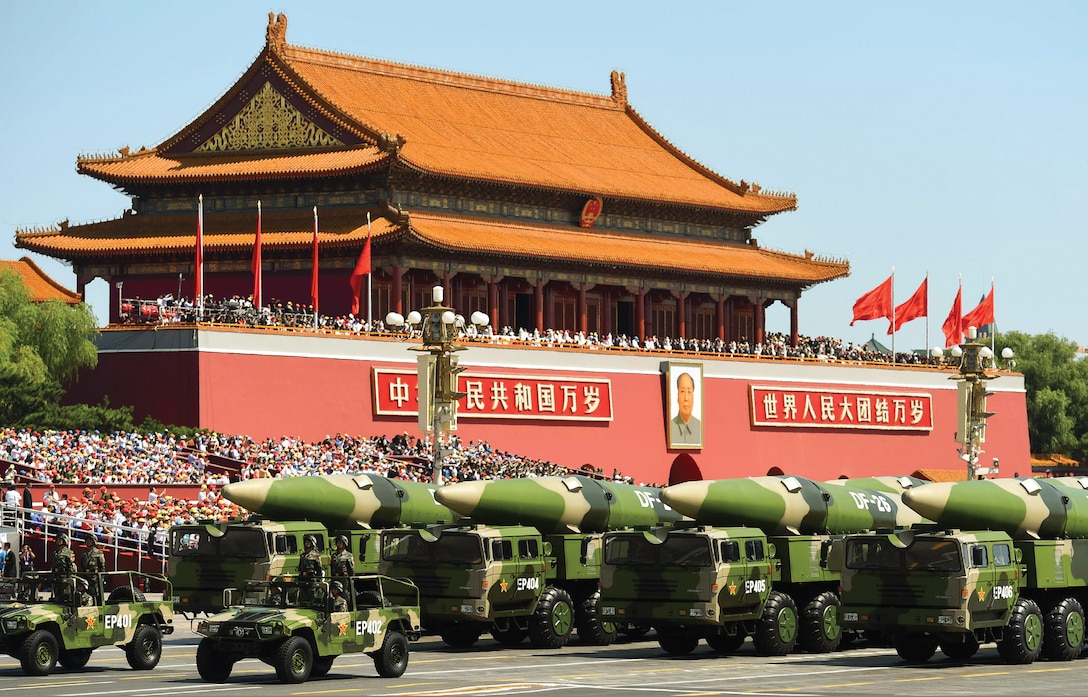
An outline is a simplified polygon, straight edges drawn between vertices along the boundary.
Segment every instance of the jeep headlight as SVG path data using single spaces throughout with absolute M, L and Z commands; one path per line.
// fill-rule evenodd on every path
M 220 625 L 218 622 L 215 623 L 203 622 L 198 626 L 198 632 L 210 636 L 214 636 L 219 633 Z
M 4 622 L 4 628 L 7 630 L 14 630 L 18 628 L 20 623 L 18 619 L 5 619 Z
M 259 632 L 261 636 L 272 636 L 276 626 L 269 624 L 267 625 L 259 625 Z

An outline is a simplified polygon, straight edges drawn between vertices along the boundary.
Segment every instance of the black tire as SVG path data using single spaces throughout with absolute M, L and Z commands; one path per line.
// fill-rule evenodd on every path
M 747 635 L 742 626 L 738 623 L 729 623 L 730 627 L 724 627 L 717 633 L 711 634 L 706 637 L 707 644 L 716 651 L 722 653 L 730 653 L 739 649 L 744 643 Z M 733 629 L 734 633 L 730 635 L 726 629 Z
M 757 623 L 753 640 L 757 653 L 763 656 L 786 655 L 792 651 L 798 640 L 798 617 L 796 604 L 791 597 L 778 591 L 771 591 L 764 607 L 763 613 Z
M 80 649 L 62 650 L 58 657 L 58 663 L 63 667 L 70 670 L 78 670 L 84 668 L 87 664 L 92 653 L 92 649 L 88 648 Z
M 232 671 L 234 661 L 227 656 L 215 649 L 214 640 L 207 638 L 202 638 L 196 652 L 196 664 L 199 675 L 205 682 L 221 683 L 226 682 Z
M 979 648 L 979 642 L 973 634 L 969 633 L 961 633 L 963 634 L 947 635 L 939 641 L 939 646 L 943 654 L 950 659 L 963 661 L 972 658 L 977 652 Z
M 45 630 L 36 630 L 27 636 L 22 643 L 19 650 L 19 659 L 24 673 L 33 676 L 44 676 L 50 674 L 55 667 L 59 657 L 59 650 L 57 638 L 50 632 Z
M 162 636 L 160 631 L 154 626 L 147 624 L 140 624 L 135 629 L 132 641 L 125 646 L 126 659 L 131 668 L 135 670 L 151 670 L 156 667 L 161 657 L 162 649 Z
M 313 663 L 310 675 L 311 678 L 319 678 L 328 674 L 333 666 L 336 656 L 327 656 L 325 657 L 315 657 Z
M 357 609 L 361 609 L 380 608 L 384 606 L 389 606 L 388 602 L 384 601 L 380 593 L 376 591 L 370 590 L 359 593 L 356 598 Z
M 1041 612 L 1037 604 L 1032 600 L 1020 597 L 1017 601 L 1001 641 L 997 645 L 999 655 L 1008 664 L 1030 664 L 1038 658 L 1042 650 L 1044 628 Z
M 119 586 L 111 591 L 108 596 L 105 604 L 110 605 L 131 602 L 147 602 L 144 595 L 139 589 L 134 589 L 130 586 Z
M 384 641 L 380 649 L 372 655 L 376 670 L 382 678 L 397 678 L 402 676 L 406 670 L 409 660 L 409 644 L 405 635 L 398 631 L 387 631 Z
M 313 668 L 314 658 L 313 650 L 310 644 L 304 637 L 292 636 L 283 641 L 277 649 L 274 658 L 274 665 L 278 679 L 283 683 L 294 684 L 305 682 L 309 677 Z
M 618 634 L 618 628 L 614 622 L 604 620 L 599 617 L 597 610 L 601 593 L 598 590 L 582 601 L 577 610 L 575 618 L 578 637 L 582 643 L 591 645 L 604 646 L 610 645 L 615 641 Z
M 491 630 L 491 634 L 494 639 L 504 646 L 510 647 L 520 645 L 528 635 L 528 629 L 519 625 L 511 619 L 508 623 L 501 627 L 497 624 L 492 626 Z
M 1062 599 L 1052 607 L 1045 618 L 1043 640 L 1043 653 L 1049 661 L 1071 661 L 1079 657 L 1085 640 L 1085 614 L 1081 604 L 1076 598 L 1068 597 Z
M 683 629 L 663 630 L 658 629 L 658 643 L 663 650 L 670 655 L 677 656 L 688 655 L 698 646 L 699 636 L 689 631 Z
M 456 622 L 445 626 L 440 633 L 441 640 L 451 647 L 462 649 L 472 647 L 479 639 L 482 633 L 482 628 L 478 623 Z
M 803 649 L 810 653 L 829 653 L 837 650 L 841 643 L 843 634 L 838 618 L 838 613 L 841 603 L 837 593 L 826 591 L 818 594 L 806 603 L 801 611 L 801 624 L 798 636 L 798 642 Z
M 528 623 L 530 641 L 533 647 L 555 649 L 560 648 L 568 643 L 573 627 L 573 606 L 570 596 L 565 590 L 548 585 L 543 589 L 535 610 Z
M 894 646 L 899 656 L 905 661 L 912 663 L 923 663 L 929 660 L 937 650 L 938 642 L 936 636 L 923 632 L 897 632 L 894 639 Z

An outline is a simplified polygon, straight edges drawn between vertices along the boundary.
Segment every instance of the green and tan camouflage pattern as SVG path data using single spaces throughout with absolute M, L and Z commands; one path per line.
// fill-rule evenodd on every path
M 651 526 L 680 521 L 683 517 L 661 501 L 661 488 L 636 486 L 590 478 L 582 475 L 570 475 L 463 482 L 447 485 L 434 492 L 437 501 L 473 521 L 493 525 L 532 525 L 543 533 L 598 532 L 626 527 Z
M 772 588 L 772 576 L 776 570 L 766 538 L 760 530 L 741 527 L 725 528 L 705 527 L 678 529 L 663 527 L 649 530 L 625 530 L 605 533 L 598 614 L 605 621 L 666 627 L 720 627 L 726 623 L 758 619 Z M 730 559 L 722 553 L 724 543 L 735 543 L 739 558 Z
M 760 528 L 768 534 L 841 534 L 881 528 L 904 528 L 923 521 L 920 515 L 902 504 L 897 494 L 843 484 L 827 484 L 796 476 L 765 476 L 759 477 L 686 482 L 666 487 L 661 492 L 661 498 L 669 506 L 701 524 L 719 526 L 748 526 Z
M 945 527 L 968 530 L 985 529 L 1004 531 L 1014 538 L 1075 538 L 1088 537 L 1088 492 L 1063 485 L 1056 485 L 1045 479 L 1021 478 L 1011 479 L 978 480 L 949 483 L 932 483 L 903 493 L 903 502 L 922 515 Z
M 198 622 L 194 629 L 196 633 L 214 640 L 215 649 L 235 660 L 248 657 L 268 658 L 273 648 L 289 637 L 298 635 L 310 638 L 315 657 L 337 656 L 348 653 L 371 652 L 382 646 L 388 631 L 397 630 L 412 640 L 419 640 L 421 630 L 418 591 L 410 581 L 375 575 L 336 578 L 350 590 L 344 596 L 348 603 L 348 612 L 334 612 L 328 587 L 331 580 L 315 582 L 280 577 L 248 584 L 238 594 L 230 593 L 231 606 Z M 364 605 L 364 590 L 386 600 L 397 598 L 416 602 L 404 605 L 387 603 Z
M 928 480 L 904 475 L 899 476 L 883 476 L 829 480 L 824 483 L 835 485 L 845 485 L 899 495 L 905 491 L 926 484 Z
M 436 502 L 434 494 L 435 486 L 431 484 L 391 479 L 372 474 L 336 474 L 331 475 L 252 479 L 228 484 L 222 490 L 223 496 L 240 506 L 271 519 L 288 520 L 309 520 L 322 523 L 332 530 L 359 526 L 381 528 L 408 525 L 422 525 L 452 523 L 459 517 L 444 506 Z
M 74 578 L 54 582 L 49 572 L 31 572 L 12 582 L 13 597 L 0 602 L 0 640 L 6 653 L 14 656 L 24 637 L 37 630 L 47 630 L 55 636 L 61 650 L 88 649 L 129 644 L 132 640 L 136 629 L 141 624 L 153 625 L 166 635 L 173 631 L 174 612 L 171 601 L 139 600 L 143 595 L 139 590 L 141 582 L 147 587 L 167 588 L 164 597 L 168 597 L 170 583 L 164 576 L 134 572 L 103 572 L 77 575 L 88 582 L 89 593 L 95 604 L 85 606 L 80 604 Z

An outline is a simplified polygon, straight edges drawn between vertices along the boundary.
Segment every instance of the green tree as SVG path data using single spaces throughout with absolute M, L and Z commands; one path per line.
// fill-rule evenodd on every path
M 1077 343 L 1052 334 L 1030 335 L 1019 332 L 1009 332 L 1000 337 L 1001 342 L 1015 351 L 1016 369 L 1024 373 L 1025 381 L 1030 449 L 1034 453 L 1059 453 L 1084 462 L 1088 461 L 1088 361 L 1076 359 Z

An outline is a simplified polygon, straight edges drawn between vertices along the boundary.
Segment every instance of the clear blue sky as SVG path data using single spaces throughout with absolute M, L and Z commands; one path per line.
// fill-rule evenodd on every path
M 284 0 L 274 6 L 247 0 L 167 2 L 63 2 L 0 2 L 0 231 L 0 259 L 25 255 L 13 247 L 15 228 L 115 218 L 128 206 L 128 199 L 101 182 L 75 174 L 76 156 L 157 145 L 196 117 L 233 84 L 262 49 L 268 11 L 286 12 L 291 44 L 589 92 L 608 94 L 610 70 L 625 71 L 630 104 L 676 146 L 723 176 L 798 194 L 799 210 L 773 217 L 754 233 L 763 247 L 847 259 L 852 276 L 814 288 L 802 296 L 800 330 L 805 334 L 890 342 L 885 321 L 850 323 L 853 301 L 895 272 L 895 301 L 904 302 L 929 272 L 931 320 L 914 320 L 895 336 L 898 350 L 943 344 L 940 332 L 962 274 L 966 313 L 995 282 L 998 328 L 1060 335 L 1088 345 L 1083 276 L 1088 259 L 1083 203 L 1088 191 L 1088 40 L 1088 2 L 1064 2 L 619 2 L 323 2 Z M 74 289 L 74 274 L 57 261 L 32 257 L 60 282 Z M 101 321 L 105 318 L 106 285 L 99 280 L 87 294 Z M 769 329 L 788 331 L 788 313 L 778 304 L 769 313 Z

